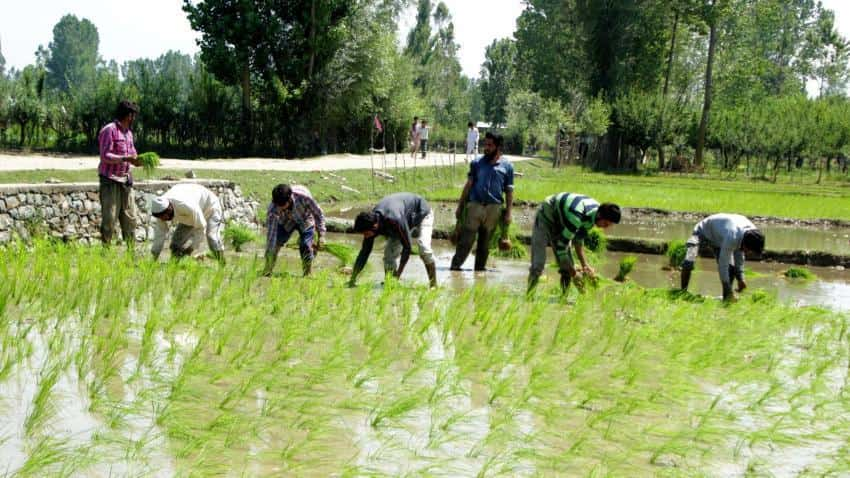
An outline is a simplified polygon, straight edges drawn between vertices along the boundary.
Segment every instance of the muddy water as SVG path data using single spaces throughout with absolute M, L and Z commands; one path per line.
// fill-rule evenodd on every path
M 746 265 L 751 273 L 747 279 L 750 290 L 763 289 L 775 295 L 788 304 L 804 306 L 813 305 L 828 307 L 837 310 L 850 311 L 850 273 L 832 268 L 810 267 L 819 279 L 808 281 L 787 279 L 781 273 L 789 267 L 783 264 L 751 262 Z M 488 272 L 473 272 L 473 257 L 468 258 L 462 271 L 450 271 L 448 267 L 454 252 L 453 246 L 445 241 L 434 241 L 433 247 L 438 266 L 437 273 L 440 286 L 460 290 L 479 284 L 506 289 L 514 293 L 521 293 L 525 290 L 529 265 L 527 260 L 510 260 L 491 258 Z M 662 270 L 667 260 L 666 256 L 643 255 L 637 254 L 638 262 L 629 278 L 636 283 L 647 288 L 677 287 L 679 282 L 679 272 Z M 721 290 L 716 264 L 712 259 L 700 258 L 692 277 L 689 291 L 709 296 L 720 296 Z M 380 238 L 370 258 L 371 267 L 358 281 L 371 280 L 379 283 L 382 278 L 382 244 Z M 604 277 L 613 278 L 617 273 L 619 260 L 626 255 L 635 255 L 608 252 L 597 269 Z M 404 279 L 426 284 L 427 280 L 425 269 L 418 257 L 412 256 L 404 273 Z M 330 234 L 330 241 L 344 243 L 359 249 L 359 235 Z M 558 275 L 555 269 L 547 267 L 545 275 L 549 281 L 556 281 Z M 296 270 L 295 253 L 290 250 L 286 255 L 292 271 Z M 549 251 L 549 263 L 554 261 Z
M 768 250 L 801 250 L 822 251 L 834 254 L 850 255 L 850 228 L 803 226 L 769 224 L 760 226 L 766 235 Z M 657 218 L 633 218 L 625 217 L 623 223 L 611 227 L 605 232 L 612 237 L 617 237 L 668 241 L 677 239 L 686 240 L 690 235 L 695 225 L 695 221 L 672 220 L 661 220 Z M 454 226 L 454 203 L 434 202 L 436 227 L 446 229 Z M 514 212 L 514 223 L 524 232 L 530 234 L 536 209 L 517 207 Z M 328 211 L 329 216 L 352 219 L 362 210 L 367 208 L 363 205 L 352 207 L 347 207 Z

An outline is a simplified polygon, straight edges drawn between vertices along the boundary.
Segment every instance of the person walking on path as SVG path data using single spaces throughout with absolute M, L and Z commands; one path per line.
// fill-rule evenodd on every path
M 485 271 L 488 257 L 490 238 L 501 219 L 506 231 L 511 221 L 511 212 L 513 203 L 514 173 L 512 164 L 502 157 L 503 136 L 488 132 L 485 137 L 483 156 L 471 162 L 467 181 L 465 185 L 455 214 L 460 226 L 457 241 L 456 251 L 451 263 L 451 270 L 460 270 L 467 258 L 477 237 L 477 245 L 475 257 L 475 271 Z
M 552 246 L 559 269 L 562 293 L 566 293 L 573 278 L 577 278 L 580 272 L 595 279 L 595 271 L 587 262 L 584 252 L 584 242 L 590 230 L 595 226 L 603 229 L 620 222 L 621 212 L 618 205 L 611 203 L 600 204 L 595 199 L 575 193 L 562 192 L 548 197 L 539 207 L 534 222 L 531 244 L 531 265 L 529 273 L 527 294 L 532 294 L 544 269 L 546 260 L 546 248 Z M 581 266 L 580 270 L 576 269 L 570 249 L 572 243 Z
M 747 286 L 744 276 L 744 265 L 746 256 L 758 256 L 764 251 L 765 237 L 761 231 L 746 217 L 738 214 L 721 214 L 712 215 L 702 220 L 696 225 L 690 238 L 686 243 L 687 250 L 685 258 L 682 264 L 681 283 L 681 290 L 687 290 L 701 243 L 706 243 L 713 249 L 717 263 L 722 290 L 724 300 L 734 300 L 733 281 L 738 280 L 737 292 L 742 292 Z
M 425 159 L 428 151 L 428 145 L 430 129 L 427 120 L 422 120 L 420 129 L 419 130 L 420 150 L 422 159 Z
M 130 247 L 134 246 L 137 217 L 131 170 L 131 166 L 140 166 L 135 147 L 131 127 L 139 111 L 138 105 L 124 99 L 117 106 L 115 120 L 104 126 L 98 134 L 100 160 L 98 168 L 99 184 L 99 196 L 102 214 L 100 229 L 101 239 L 104 245 L 109 245 L 112 241 L 115 231 L 115 221 L 119 222 L 123 240 Z
M 418 117 L 414 117 L 412 126 L 409 132 L 410 136 L 411 154 L 411 159 L 415 159 L 415 157 L 419 149 L 420 143 L 420 139 L 419 134 L 421 125 Z
M 173 221 L 177 226 L 172 236 L 170 246 L 172 257 L 177 258 L 193 254 L 201 249 L 204 235 L 212 255 L 220 262 L 224 262 L 221 232 L 223 224 L 223 210 L 218 197 L 211 191 L 200 184 L 190 183 L 176 184 L 162 195 L 154 198 L 151 205 L 152 216 L 157 219 L 154 224 L 154 236 L 151 252 L 154 259 L 158 259 L 170 227 L 169 222 Z
M 323 238 L 326 234 L 326 225 L 323 211 L 306 187 L 295 185 L 278 184 L 272 191 L 272 201 L 269 205 L 267 216 L 267 236 L 265 256 L 265 267 L 263 275 L 269 276 L 274 268 L 279 251 L 287 242 L 296 229 L 299 234 L 299 248 L 302 264 L 303 276 L 311 274 L 312 265 L 316 252 L 322 248 Z
M 397 278 L 401 277 L 412 251 L 412 244 L 415 238 L 419 248 L 419 255 L 425 266 L 431 287 L 437 287 L 435 260 L 431 246 L 431 240 L 434 224 L 434 213 L 425 199 L 415 194 L 403 192 L 386 196 L 369 212 L 361 212 L 355 220 L 354 231 L 363 234 L 364 238 L 361 248 L 354 265 L 349 285 L 354 286 L 358 275 L 365 266 L 374 244 L 375 237 L 381 235 L 387 237 L 383 259 L 385 273 L 390 274 Z
M 478 143 L 480 138 L 478 129 L 474 126 L 473 122 L 468 122 L 468 131 L 466 141 L 466 159 L 465 157 L 467 163 L 474 159 L 478 154 Z

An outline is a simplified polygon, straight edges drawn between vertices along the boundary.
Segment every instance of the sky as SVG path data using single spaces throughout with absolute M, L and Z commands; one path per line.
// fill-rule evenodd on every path
M 52 29 L 62 16 L 68 13 L 91 20 L 97 27 L 100 38 L 100 55 L 106 60 L 116 60 L 119 64 L 125 61 L 144 57 L 155 58 L 169 50 L 193 54 L 198 50 L 194 40 L 199 36 L 191 28 L 181 7 L 183 0 L 0 0 L 0 50 L 6 59 L 7 67 L 21 68 L 33 62 L 38 45 L 47 46 L 52 38 Z M 484 58 L 484 48 L 495 39 L 511 37 L 515 28 L 515 20 L 524 8 L 522 0 L 444 0 L 452 14 L 462 69 L 467 76 L 477 77 Z M 823 4 L 836 12 L 837 27 L 845 38 L 850 38 L 850 0 L 823 0 Z M 408 31 L 415 22 L 415 7 L 403 13 L 399 27 L 399 37 L 403 46 Z

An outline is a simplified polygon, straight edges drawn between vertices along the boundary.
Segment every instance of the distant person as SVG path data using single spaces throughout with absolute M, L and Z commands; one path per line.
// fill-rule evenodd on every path
M 400 278 L 412 252 L 412 244 L 415 239 L 419 248 L 419 255 L 425 266 L 431 287 L 437 287 L 435 259 L 430 245 L 434 224 L 434 213 L 425 199 L 415 194 L 402 192 L 386 196 L 376 205 L 372 211 L 359 213 L 354 224 L 354 231 L 363 234 L 364 238 L 362 246 L 355 263 L 349 285 L 353 286 L 359 274 L 365 266 L 371 253 L 376 236 L 382 235 L 387 238 L 383 258 L 385 273 Z
M 477 247 L 475 257 L 475 271 L 485 271 L 489 252 L 489 241 L 500 220 L 507 226 L 511 221 L 511 212 L 513 203 L 514 173 L 512 164 L 502 157 L 503 136 L 488 132 L 485 136 L 483 156 L 471 162 L 467 181 L 462 192 L 455 215 L 458 221 L 462 220 L 455 254 L 451 263 L 451 270 L 460 270 L 477 238 Z
M 724 300 L 734 299 L 732 286 L 734 279 L 738 281 L 737 292 L 742 292 L 747 286 L 744 276 L 745 255 L 759 255 L 763 252 L 765 244 L 765 238 L 762 232 L 746 217 L 736 214 L 715 214 L 704 219 L 695 226 L 692 236 L 687 242 L 687 253 L 682 265 L 681 286 L 682 290 L 687 290 L 698 253 L 700 243 L 706 243 L 713 248 L 718 267 Z
M 428 150 L 428 144 L 430 129 L 427 120 L 423 119 L 419 131 L 421 157 L 425 160 Z
M 595 277 L 595 271 L 587 262 L 583 251 L 584 241 L 593 227 L 606 228 L 613 224 L 618 224 L 621 219 L 620 207 L 612 203 L 599 204 L 595 199 L 575 193 L 562 192 L 548 197 L 542 202 L 536 214 L 533 228 L 531 250 L 531 264 L 528 281 L 528 295 L 533 292 L 545 267 L 547 247 L 552 246 L 559 269 L 561 290 L 566 293 L 573 278 L 577 277 L 580 272 L 591 277 Z M 570 248 L 572 244 L 581 265 L 581 270 L 576 270 Z
M 468 122 L 468 131 L 466 141 L 466 161 L 469 162 L 477 157 L 478 153 L 479 131 L 472 122 Z
M 414 117 L 409 133 L 410 137 L 411 158 L 414 159 L 419 149 L 420 143 L 420 138 L 419 136 L 421 125 L 418 117 Z
M 154 259 L 158 259 L 161 252 L 172 221 L 177 225 L 172 235 L 170 247 L 173 258 L 180 258 L 201 251 L 205 237 L 210 251 L 217 260 L 224 262 L 222 238 L 223 212 L 219 198 L 211 191 L 202 185 L 194 183 L 184 183 L 175 185 L 162 195 L 154 198 L 151 205 L 152 216 L 157 219 L 154 224 L 154 236 L 151 252 Z
M 126 99 L 118 104 L 114 120 L 103 127 L 100 131 L 98 137 L 100 160 L 98 168 L 99 182 L 99 197 L 101 205 L 102 216 L 100 229 L 102 242 L 106 245 L 110 244 L 114 235 L 116 218 L 120 224 L 123 240 L 130 247 L 134 246 L 137 217 L 131 170 L 131 166 L 140 166 L 131 128 L 139 110 L 136 104 Z
M 326 231 L 325 218 L 322 210 L 307 188 L 297 185 L 278 184 L 272 191 L 272 200 L 268 207 L 267 218 L 267 236 L 265 256 L 266 265 L 263 274 L 267 276 L 273 271 L 279 252 L 297 229 L 299 235 L 299 247 L 303 276 L 311 274 L 312 265 L 316 252 L 321 249 Z

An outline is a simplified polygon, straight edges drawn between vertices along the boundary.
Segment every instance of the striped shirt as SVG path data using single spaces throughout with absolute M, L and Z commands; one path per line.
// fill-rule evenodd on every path
M 123 157 L 137 154 L 134 144 L 132 131 L 129 130 L 123 131 L 117 121 L 113 121 L 102 128 L 99 133 L 98 137 L 100 156 L 101 160 L 98 167 L 98 175 L 108 178 L 113 177 L 131 179 L 130 164 L 125 162 L 121 162 L 116 164 L 109 164 L 105 161 L 120 161 Z
M 286 231 L 291 231 L 297 228 L 300 231 L 304 231 L 314 226 L 322 235 L 326 233 L 326 227 L 324 213 L 307 188 L 299 185 L 291 185 L 293 206 L 284 211 L 280 211 L 274 203 L 269 204 L 267 218 L 267 251 L 273 251 L 277 246 L 277 232 L 279 227 L 283 227 Z
M 573 193 L 564 192 L 547 197 L 541 207 L 542 216 L 545 221 L 557 234 L 556 249 L 566 249 L 571 241 L 575 239 L 583 241 L 590 230 L 594 227 L 599 206 L 597 201 L 589 197 Z

